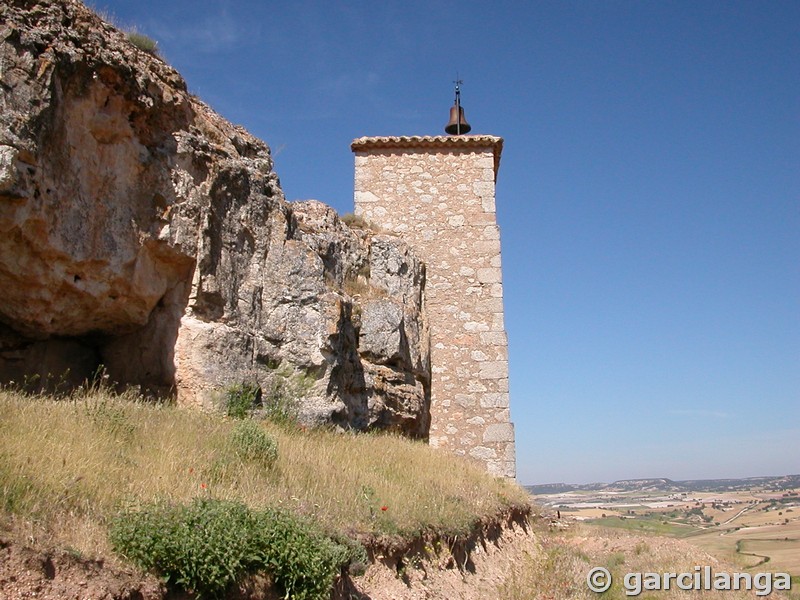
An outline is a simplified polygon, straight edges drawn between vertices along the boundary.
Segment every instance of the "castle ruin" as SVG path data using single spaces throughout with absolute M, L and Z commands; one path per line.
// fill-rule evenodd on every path
M 450 136 L 365 137 L 354 140 L 351 147 L 355 155 L 355 214 L 387 231 L 402 236 L 426 263 L 425 299 L 430 323 L 432 371 L 430 445 L 483 462 L 490 474 L 515 478 L 515 449 L 513 425 L 510 418 L 507 337 L 504 324 L 500 237 L 495 208 L 495 185 L 503 143 L 502 138 L 486 135 L 454 135 Z

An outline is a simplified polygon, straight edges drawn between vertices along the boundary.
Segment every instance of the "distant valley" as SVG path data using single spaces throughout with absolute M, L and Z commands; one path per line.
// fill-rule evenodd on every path
M 580 521 L 591 526 L 621 529 L 643 534 L 682 538 L 715 556 L 728 560 L 745 569 L 764 569 L 789 573 L 800 583 L 800 475 L 786 475 L 733 479 L 677 481 L 661 478 L 628 480 L 580 485 L 563 483 L 527 486 L 546 515 L 563 525 L 573 521 Z
M 598 491 L 621 492 L 645 491 L 682 492 L 698 491 L 712 492 L 719 491 L 741 491 L 756 488 L 768 489 L 777 491 L 800 488 L 800 475 L 784 475 L 746 478 L 740 479 L 715 479 L 676 481 L 664 478 L 638 479 L 622 480 L 609 483 L 576 484 L 554 483 L 524 486 L 534 495 L 555 494 L 573 491 Z

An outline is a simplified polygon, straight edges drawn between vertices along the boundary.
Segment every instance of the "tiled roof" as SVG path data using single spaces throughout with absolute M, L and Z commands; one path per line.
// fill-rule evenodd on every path
M 499 168 L 499 162 L 503 144 L 503 138 L 489 135 L 448 135 L 444 136 L 399 136 L 363 137 L 355 139 L 350 145 L 353 152 L 383 149 L 422 148 L 482 148 L 491 147 L 494 153 L 495 171 Z

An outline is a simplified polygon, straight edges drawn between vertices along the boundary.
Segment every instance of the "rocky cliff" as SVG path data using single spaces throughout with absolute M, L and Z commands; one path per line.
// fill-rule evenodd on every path
M 430 362 L 424 307 L 424 267 L 399 238 L 345 226 L 332 209 L 316 201 L 286 203 L 266 145 L 223 119 L 189 92 L 176 70 L 130 43 L 125 34 L 100 19 L 77 0 L 9 0 L 0 6 L 0 382 L 73 386 L 87 379 L 102 365 L 111 381 L 189 405 L 212 406 L 227 386 L 244 382 L 272 386 L 277 378 L 302 378 L 302 418 L 308 422 L 329 422 L 348 428 L 385 427 L 423 438 L 428 430 Z

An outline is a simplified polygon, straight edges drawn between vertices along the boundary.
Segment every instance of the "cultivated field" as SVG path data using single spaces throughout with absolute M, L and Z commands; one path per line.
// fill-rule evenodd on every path
M 714 556 L 752 572 L 765 571 L 790 573 L 797 585 L 800 581 L 800 479 L 795 476 L 759 482 L 748 489 L 744 479 L 740 484 L 704 482 L 692 489 L 692 482 L 673 482 L 662 479 L 663 484 L 653 485 L 651 479 L 643 489 L 634 489 L 633 482 L 620 482 L 585 490 L 572 489 L 558 493 L 536 495 L 537 501 L 563 518 L 571 518 L 592 526 L 611 527 L 644 534 L 681 538 Z
M 712 555 L 725 557 L 747 568 L 758 568 L 763 570 L 788 572 L 796 577 L 800 577 L 800 518 L 796 517 L 788 523 L 773 525 L 747 525 L 746 514 L 724 527 L 715 528 L 687 538 L 688 541 L 704 549 Z

